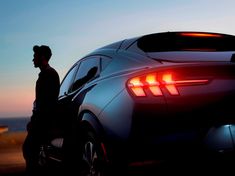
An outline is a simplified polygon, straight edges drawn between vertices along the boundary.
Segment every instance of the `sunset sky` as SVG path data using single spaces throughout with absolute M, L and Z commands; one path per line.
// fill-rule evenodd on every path
M 218 32 L 235 35 L 235 0 L 146 0 L 0 0 L 0 72 L 0 117 L 7 117 L 30 116 L 34 97 L 34 92 L 35 82 L 38 76 L 39 70 L 34 68 L 32 63 L 33 55 L 32 47 L 35 45 L 48 45 L 51 47 L 53 54 L 50 64 L 57 70 L 62 80 L 67 70 L 71 67 L 74 62 L 95 49 L 110 43 L 124 39 L 138 36 L 144 34 L 169 31 L 199 31 Z

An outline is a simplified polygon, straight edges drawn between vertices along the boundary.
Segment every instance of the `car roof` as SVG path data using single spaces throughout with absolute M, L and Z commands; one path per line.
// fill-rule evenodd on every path
M 176 31 L 174 32 L 162 32 L 149 34 L 131 38 L 116 42 L 102 47 L 102 49 L 112 48 L 117 50 L 122 49 L 126 50 L 132 46 L 136 41 L 138 46 L 138 47 L 145 52 L 169 51 L 187 50 L 191 50 L 189 48 L 182 48 L 186 46 L 192 47 L 191 46 L 199 45 L 195 48 L 190 48 L 193 49 L 198 50 L 200 45 L 205 47 L 201 49 L 205 49 L 206 46 L 207 48 L 206 49 L 216 48 L 216 49 L 221 51 L 226 50 L 234 50 L 235 46 L 234 44 L 235 42 L 235 36 L 227 34 L 217 33 L 213 32 L 181 31 Z M 191 40 L 189 43 L 189 39 Z M 193 41 L 194 43 L 190 42 Z

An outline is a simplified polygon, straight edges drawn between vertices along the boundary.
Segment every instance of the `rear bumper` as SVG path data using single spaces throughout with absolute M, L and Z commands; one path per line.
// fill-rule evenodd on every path
M 162 112 L 154 112 L 142 110 L 138 110 L 133 115 L 132 128 L 129 139 L 128 148 L 131 152 L 131 157 L 136 156 L 143 158 L 147 157 L 148 159 L 159 157 L 161 158 L 183 156 L 200 156 L 198 155 L 204 156 L 212 153 L 217 155 L 218 154 L 233 153 L 235 149 L 235 124 L 232 118 L 231 112 L 224 113 L 224 114 L 216 112 L 212 113 L 211 112 L 207 113 L 203 110 L 195 112 L 190 112 L 174 114 L 169 115 L 169 114 Z
M 128 158 L 132 161 L 157 160 L 162 161 L 174 159 L 185 160 L 186 158 L 191 160 L 204 159 L 210 159 L 222 157 L 233 158 L 235 153 L 234 140 L 235 132 L 234 134 L 235 125 L 221 125 L 223 126 L 213 127 L 209 129 L 203 133 L 194 131 L 189 132 L 169 134 L 164 136 L 164 135 L 147 139 L 135 139 L 127 144 L 128 152 Z

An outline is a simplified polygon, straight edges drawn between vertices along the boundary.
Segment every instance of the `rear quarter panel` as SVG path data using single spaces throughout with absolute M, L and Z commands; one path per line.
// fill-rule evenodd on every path
M 126 82 L 130 77 L 133 73 L 147 68 L 146 63 L 138 60 L 135 56 L 130 53 L 129 52 L 127 57 L 126 54 L 115 54 L 112 56 L 112 60 L 110 64 L 101 72 L 100 77 L 86 85 L 83 89 L 83 92 L 86 88 L 91 90 L 87 91 L 83 97 L 84 98 L 79 109 L 78 114 L 88 111 L 94 114 L 98 119 L 107 134 L 111 136 L 115 136 L 119 138 L 125 138 L 127 137 L 131 127 L 131 112 L 133 108 L 133 100 L 130 96 L 126 89 Z M 138 57 L 144 57 L 139 55 Z

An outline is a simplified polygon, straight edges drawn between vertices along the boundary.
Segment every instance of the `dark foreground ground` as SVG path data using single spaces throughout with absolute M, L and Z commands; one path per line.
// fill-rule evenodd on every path
M 25 163 L 23 158 L 21 149 L 22 147 L 22 142 L 24 141 L 26 134 L 25 132 L 8 132 L 0 134 L 0 176 L 15 175 L 19 175 L 17 176 L 23 175 L 23 172 L 25 168 Z
M 234 172 L 235 166 L 235 162 L 232 161 L 228 163 L 221 161 L 217 161 L 212 159 L 211 161 L 195 160 L 194 161 L 190 160 L 180 160 L 180 157 L 179 160 L 177 159 L 168 163 L 160 163 L 156 161 L 138 163 L 133 166 L 129 167 L 128 175 L 133 176 L 170 175 L 201 175 L 226 175 Z M 23 140 L 24 141 L 26 134 L 25 132 L 16 132 L 8 133 L 9 132 L 0 134 L 0 176 L 24 176 L 25 163 L 23 158 L 21 149 Z

